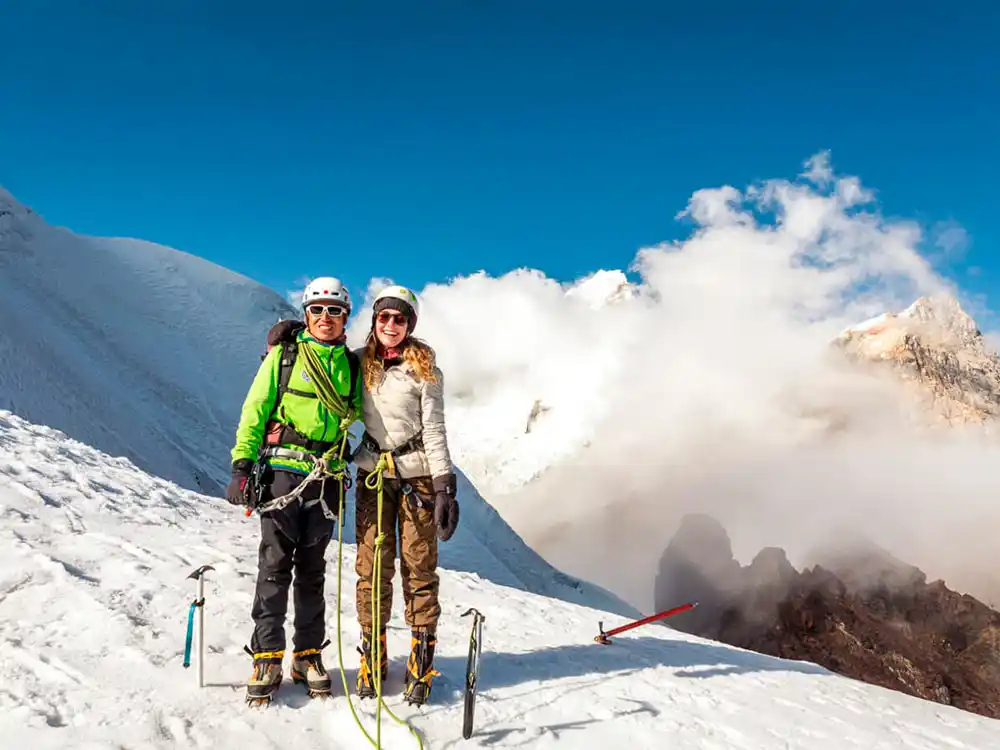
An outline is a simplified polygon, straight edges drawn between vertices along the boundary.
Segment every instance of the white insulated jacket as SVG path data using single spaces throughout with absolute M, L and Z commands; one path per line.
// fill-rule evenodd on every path
M 454 471 L 447 442 L 445 422 L 442 372 L 435 366 L 436 382 L 418 380 L 410 364 L 404 361 L 385 369 L 381 382 L 371 391 L 363 386 L 363 419 L 366 431 L 383 450 L 392 450 L 419 434 L 423 447 L 394 459 L 399 477 L 406 478 L 425 476 L 438 477 L 450 474 Z M 379 457 L 362 442 L 355 457 L 356 467 L 367 472 L 373 471 Z M 361 358 L 364 352 L 360 349 L 355 353 Z

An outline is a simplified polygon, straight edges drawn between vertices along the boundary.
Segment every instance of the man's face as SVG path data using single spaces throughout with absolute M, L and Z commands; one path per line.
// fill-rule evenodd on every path
M 334 341 L 342 335 L 345 329 L 347 317 L 347 309 L 337 301 L 318 300 L 310 303 L 306 306 L 306 318 L 307 328 L 310 334 L 319 341 L 328 342 Z

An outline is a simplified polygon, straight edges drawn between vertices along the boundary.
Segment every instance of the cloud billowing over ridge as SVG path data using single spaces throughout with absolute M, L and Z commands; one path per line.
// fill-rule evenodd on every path
M 933 575 L 986 575 L 993 565 L 991 545 L 1000 521 L 996 447 L 963 433 L 935 442 L 910 430 L 891 391 L 862 378 L 831 356 L 829 343 L 842 329 L 886 310 L 900 310 L 920 295 L 963 293 L 935 271 L 923 248 L 943 241 L 912 223 L 885 219 L 872 193 L 857 177 L 835 175 L 827 153 L 814 156 L 795 180 L 775 179 L 740 190 L 728 185 L 696 191 L 678 218 L 694 224 L 690 237 L 639 250 L 630 269 L 640 278 L 638 295 L 620 304 L 595 306 L 538 270 L 518 269 L 502 276 L 471 275 L 421 289 L 423 309 L 418 332 L 436 348 L 447 381 L 449 420 L 455 427 L 459 455 L 475 453 L 483 467 L 507 462 L 514 473 L 558 461 L 539 481 L 495 501 L 519 532 L 554 562 L 613 587 L 645 605 L 657 559 L 683 511 L 715 512 L 730 528 L 739 555 L 753 555 L 762 543 L 783 545 L 793 556 L 830 541 L 831 529 L 845 527 L 869 534 Z M 524 436 L 525 419 L 537 398 L 550 409 L 535 434 Z M 825 413 L 848 416 L 853 428 L 830 437 Z M 367 330 L 368 316 L 361 313 L 352 324 L 352 344 Z M 948 248 L 967 242 L 959 227 L 948 227 Z

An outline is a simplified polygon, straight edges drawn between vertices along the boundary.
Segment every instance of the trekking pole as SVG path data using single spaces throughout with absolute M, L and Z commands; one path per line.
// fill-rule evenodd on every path
M 207 571 L 215 569 L 210 565 L 203 565 L 192 572 L 186 577 L 197 581 L 197 597 L 191 602 L 189 610 L 183 667 L 187 669 L 190 665 L 190 659 L 192 644 L 194 615 L 196 608 L 198 611 L 198 646 L 199 646 L 197 667 L 198 687 L 204 687 L 204 575 Z
M 657 620 L 663 619 L 682 612 L 692 609 L 697 606 L 697 602 L 690 602 L 685 604 L 647 617 L 605 632 L 603 628 L 603 622 L 599 622 L 600 634 L 594 638 L 595 642 L 605 645 L 611 645 L 610 636 L 619 634 Z

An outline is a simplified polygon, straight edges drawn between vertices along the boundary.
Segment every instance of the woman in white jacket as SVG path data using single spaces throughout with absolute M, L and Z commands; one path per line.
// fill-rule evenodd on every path
M 356 690 L 361 698 L 377 695 L 375 657 L 379 663 L 379 674 L 383 685 L 387 666 L 385 627 L 391 613 L 398 528 L 401 587 L 405 604 L 405 618 L 413 633 L 403 694 L 410 703 L 424 704 L 430 692 L 437 622 L 440 614 L 437 542 L 449 540 L 458 524 L 459 510 L 456 498 L 456 481 L 447 441 L 444 412 L 443 377 L 430 346 L 412 336 L 420 309 L 415 294 L 405 287 L 392 286 L 382 291 L 374 301 L 371 328 L 360 356 L 364 393 L 364 434 L 354 458 L 359 471 L 356 485 L 357 611 L 362 633 L 361 659 Z M 381 560 L 380 586 L 377 594 L 378 643 L 373 643 L 373 575 L 376 558 Z M 381 485 L 381 525 L 378 517 L 379 481 Z M 378 545 L 379 526 L 384 537 Z

